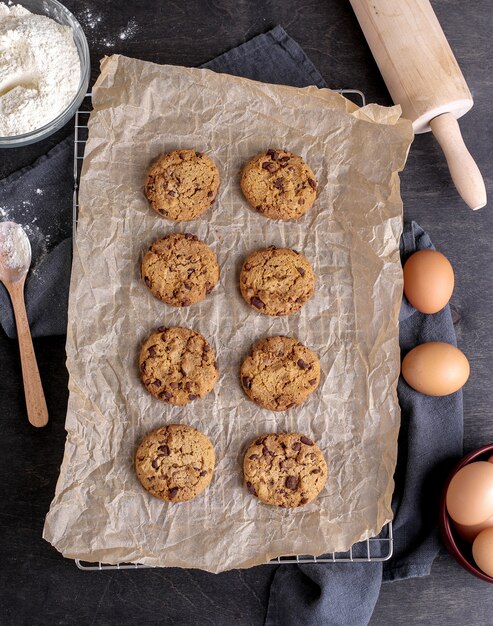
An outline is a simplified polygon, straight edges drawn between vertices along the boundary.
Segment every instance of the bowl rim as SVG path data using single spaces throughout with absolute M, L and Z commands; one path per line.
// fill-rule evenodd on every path
M 86 95 L 87 89 L 89 84 L 91 68 L 89 45 L 84 31 L 80 23 L 70 10 L 63 4 L 57 0 L 43 0 L 40 5 L 46 2 L 58 8 L 61 12 L 66 14 L 72 23 L 70 27 L 73 33 L 77 31 L 80 35 L 81 50 L 77 49 L 80 62 L 81 74 L 77 91 L 68 105 L 54 118 L 44 125 L 26 133 L 15 135 L 0 135 L 0 148 L 19 147 L 45 139 L 57 130 L 68 121 L 74 115 L 76 110 Z M 73 107 L 74 109 L 70 117 L 63 124 L 59 124 L 67 114 Z M 22 0 L 16 2 L 22 6 Z M 38 14 L 47 16 L 42 13 Z
M 440 502 L 440 511 L 439 522 L 442 539 L 447 549 L 455 559 L 465 570 L 486 582 L 493 583 L 493 577 L 486 574 L 475 564 L 471 563 L 463 554 L 459 547 L 454 533 L 452 521 L 446 507 L 446 494 L 451 481 L 458 471 L 463 467 L 487 453 L 493 454 L 493 443 L 485 445 L 470 452 L 461 459 L 455 466 L 450 473 L 443 487 Z

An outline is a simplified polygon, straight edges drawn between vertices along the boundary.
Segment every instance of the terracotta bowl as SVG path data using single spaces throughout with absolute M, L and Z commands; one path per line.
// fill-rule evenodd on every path
M 466 465 L 472 462 L 479 461 L 487 461 L 489 457 L 493 454 L 493 444 L 488 444 L 471 452 L 462 459 L 455 467 L 449 476 L 444 486 L 440 504 L 440 527 L 442 538 L 447 548 L 452 555 L 461 566 L 470 573 L 487 582 L 493 583 L 493 577 L 489 576 L 480 570 L 473 559 L 472 552 L 472 544 L 470 544 L 460 537 L 455 528 L 446 508 L 446 493 L 452 479 L 459 470 Z

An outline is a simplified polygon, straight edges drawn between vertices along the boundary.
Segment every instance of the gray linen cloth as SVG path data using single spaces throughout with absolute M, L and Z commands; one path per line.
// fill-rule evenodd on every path
M 282 626 L 311 624 L 363 626 L 368 623 L 377 599 L 381 583 L 413 576 L 427 575 L 440 547 L 437 525 L 439 493 L 450 464 L 462 452 L 462 395 L 460 391 L 444 398 L 426 397 L 413 390 L 400 378 L 398 389 L 402 418 L 393 502 L 395 546 L 393 559 L 384 563 L 278 566 L 273 579 L 266 619 L 266 626 Z M 27 310 L 34 336 L 64 334 L 66 330 L 66 312 L 71 260 L 72 188 L 72 146 L 70 139 L 61 143 L 32 167 L 23 170 L 0 182 L 0 219 L 14 219 L 27 227 L 33 249 L 33 266 L 26 285 Z M 297 86 L 315 85 L 325 87 L 326 83 L 300 47 L 278 26 L 206 64 L 212 70 L 267 82 Z M 400 317 L 400 344 L 403 354 L 418 344 L 428 341 L 445 341 L 455 345 L 456 341 L 449 307 L 434 315 L 424 315 L 416 311 L 404 299 Z M 416 250 L 433 247 L 430 238 L 416 223 L 406 224 L 401 242 L 401 256 L 403 261 Z M 0 294 L 0 321 L 8 337 L 16 336 L 8 295 L 2 290 Z

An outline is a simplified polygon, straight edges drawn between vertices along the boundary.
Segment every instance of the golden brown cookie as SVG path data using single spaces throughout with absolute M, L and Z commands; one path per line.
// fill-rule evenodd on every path
M 220 180 L 218 169 L 212 159 L 205 154 L 191 149 L 182 149 L 171 152 L 160 157 L 152 163 L 148 170 L 144 187 L 146 197 L 154 210 L 161 216 L 174 221 L 186 221 L 194 219 L 208 209 L 215 199 L 219 188 Z
M 291 249 L 271 247 L 255 251 L 248 256 L 242 268 L 240 276 L 240 290 L 245 301 L 257 311 L 264 314 L 274 316 L 289 315 L 296 312 L 312 297 L 314 290 L 315 276 L 309 261 L 301 254 Z
M 171 424 L 153 431 L 146 435 L 138 447 L 135 457 L 135 466 L 137 477 L 145 489 L 153 496 L 171 502 L 181 502 L 193 499 L 207 487 L 211 481 L 213 474 L 215 462 L 215 454 L 214 449 L 208 437 L 196 429 L 186 425 Z
M 144 343 L 141 349 L 139 361 L 142 382 L 146 388 L 154 397 L 175 405 L 184 405 L 198 398 L 202 398 L 212 390 L 218 380 L 218 372 L 214 352 L 203 336 L 189 329 L 181 327 L 160 327 L 156 332 L 152 333 Z
M 264 408 L 276 411 L 282 411 L 301 404 L 317 389 L 320 379 L 320 364 L 317 355 L 296 339 L 283 336 L 273 336 L 259 341 L 253 346 L 251 354 L 243 361 L 240 372 L 241 385 L 249 398 Z
M 188 233 L 182 234 L 176 232 L 154 242 L 144 257 L 141 269 L 141 274 L 145 283 L 155 297 L 172 306 L 188 306 L 204 299 L 217 283 L 219 278 L 219 268 L 215 254 L 208 246 L 194 235 Z
M 290 220 L 299 218 L 309 210 L 315 201 L 317 193 L 317 183 L 314 173 L 302 158 L 288 151 L 271 149 L 254 157 L 244 168 L 241 179 L 241 188 L 245 197 L 252 207 L 265 216 L 273 219 Z
M 244 477 L 248 491 L 265 503 L 288 508 L 301 506 L 313 501 L 324 487 L 327 477 L 327 465 L 320 449 L 313 441 L 304 435 L 297 433 L 274 433 L 259 437 L 249 446 L 244 457 Z

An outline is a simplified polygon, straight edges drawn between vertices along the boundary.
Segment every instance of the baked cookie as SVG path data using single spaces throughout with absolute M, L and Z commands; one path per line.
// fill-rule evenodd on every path
M 141 274 L 145 283 L 155 297 L 172 306 L 188 306 L 204 299 L 217 283 L 219 278 L 219 268 L 215 254 L 208 246 L 194 235 L 176 233 L 167 236 L 154 242 L 144 257 L 141 268 Z
M 203 336 L 189 329 L 181 327 L 160 327 L 148 337 L 141 349 L 139 361 L 142 382 L 146 388 L 154 397 L 175 405 L 184 405 L 198 398 L 202 398 L 212 390 L 218 380 L 218 371 L 214 352 Z
M 137 477 L 145 489 L 153 496 L 171 502 L 181 502 L 193 499 L 207 487 L 211 481 L 213 474 L 215 462 L 215 454 L 214 449 L 208 437 L 194 428 L 186 425 L 172 424 L 157 429 L 146 435 L 138 447 L 135 457 L 135 466 Z
M 314 500 L 323 488 L 327 478 L 327 465 L 320 449 L 313 441 L 304 435 L 297 433 L 274 433 L 259 437 L 250 445 L 245 454 L 243 467 L 246 486 L 251 493 L 264 503 L 287 508 L 302 506 Z
M 240 372 L 241 385 L 249 398 L 264 408 L 276 411 L 282 411 L 303 403 L 318 386 L 320 379 L 320 364 L 317 355 L 296 339 L 283 336 L 273 336 L 259 341 L 253 346 L 251 354 L 243 361 Z
M 312 297 L 314 290 L 315 276 L 312 268 L 305 256 L 293 250 L 285 248 L 272 247 L 255 251 L 248 256 L 242 268 L 240 276 L 240 290 L 245 301 L 257 311 L 264 314 L 274 316 L 289 315 L 296 312 Z
M 160 157 L 152 163 L 148 170 L 144 187 L 146 197 L 154 210 L 161 216 L 174 221 L 186 221 L 194 219 L 208 209 L 215 199 L 219 188 L 220 180 L 218 169 L 212 159 L 203 153 L 190 149 L 182 149 L 171 152 Z
M 315 201 L 317 192 L 317 184 L 314 173 L 302 158 L 287 151 L 271 149 L 254 157 L 244 168 L 241 179 L 241 188 L 245 197 L 252 207 L 265 216 L 273 219 L 290 220 L 299 218 L 309 210 Z

